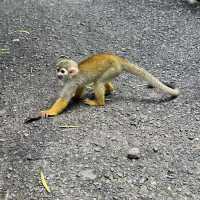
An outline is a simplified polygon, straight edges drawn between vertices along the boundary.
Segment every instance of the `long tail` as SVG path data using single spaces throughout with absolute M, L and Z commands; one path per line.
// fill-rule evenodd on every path
M 126 62 L 128 63 L 123 63 L 124 70 L 135 75 L 142 78 L 144 80 L 145 80 L 152 86 L 159 89 L 164 92 L 169 94 L 173 96 L 178 96 L 180 94 L 180 90 L 177 88 L 174 89 L 169 87 L 161 82 L 151 74 L 147 71 L 144 69 L 140 67 L 135 64 L 130 63 Z

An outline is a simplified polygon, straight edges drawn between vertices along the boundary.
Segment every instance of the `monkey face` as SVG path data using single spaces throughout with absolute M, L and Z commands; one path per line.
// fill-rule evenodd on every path
M 57 76 L 59 80 L 63 80 L 69 76 L 68 70 L 64 68 L 57 68 Z
M 67 59 L 62 59 L 60 60 L 59 60 L 56 66 L 57 68 L 57 75 L 59 79 L 59 80 L 66 81 L 69 79 L 73 78 L 74 76 L 78 74 L 79 70 L 78 68 L 78 64 L 75 61 Z

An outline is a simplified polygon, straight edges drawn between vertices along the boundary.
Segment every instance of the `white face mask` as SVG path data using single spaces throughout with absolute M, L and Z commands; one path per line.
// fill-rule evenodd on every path
M 72 60 L 67 60 L 67 62 L 66 59 L 65 59 L 58 62 L 57 67 L 58 67 L 57 69 L 57 73 L 58 79 L 63 81 L 67 81 L 77 74 L 78 72 L 78 66 L 76 62 Z
M 69 77 L 69 75 L 67 69 L 63 68 L 57 70 L 57 75 L 58 79 L 63 80 L 66 78 L 64 77 Z

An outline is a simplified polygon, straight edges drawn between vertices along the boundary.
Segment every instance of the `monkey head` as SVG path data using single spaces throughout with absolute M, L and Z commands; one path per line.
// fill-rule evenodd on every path
M 79 70 L 77 62 L 74 61 L 63 56 L 62 56 L 57 60 L 56 64 L 57 74 L 57 78 L 58 76 L 59 80 L 66 81 L 69 79 L 71 79 L 78 74 Z

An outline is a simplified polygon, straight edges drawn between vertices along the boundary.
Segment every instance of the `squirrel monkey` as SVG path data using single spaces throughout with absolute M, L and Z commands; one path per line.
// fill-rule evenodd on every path
M 180 94 L 179 89 L 173 89 L 162 83 L 156 78 L 144 69 L 140 67 L 135 64 L 131 63 L 126 59 L 122 57 L 113 54 L 105 53 L 101 53 L 92 56 L 80 62 L 79 64 L 76 62 L 63 56 L 58 59 L 56 63 L 57 73 L 58 78 L 64 82 L 64 86 L 57 101 L 49 109 L 40 112 L 40 116 L 43 117 L 55 116 L 62 112 L 68 105 L 69 101 L 73 98 L 80 99 L 83 93 L 85 86 L 91 83 L 94 83 L 94 87 L 95 99 L 93 100 L 88 98 L 83 100 L 84 103 L 93 106 L 104 106 L 105 102 L 105 94 L 112 92 L 113 88 L 111 81 L 120 74 L 125 71 L 140 77 L 148 82 L 152 86 L 159 89 L 165 93 L 167 93 L 175 97 Z

